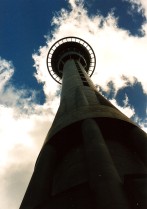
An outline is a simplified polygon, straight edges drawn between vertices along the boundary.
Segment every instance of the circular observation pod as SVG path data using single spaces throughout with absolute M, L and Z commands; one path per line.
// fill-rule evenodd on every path
M 93 73 L 95 68 L 96 62 L 96 58 L 93 50 L 89 44 L 85 41 L 79 38 L 75 37 L 65 37 L 55 42 L 49 51 L 47 57 L 47 64 L 48 70 L 51 76 L 54 80 L 60 84 L 62 83 L 62 79 L 63 69 L 64 65 L 67 60 L 72 59 L 76 60 L 80 62 L 87 73 L 90 77 Z

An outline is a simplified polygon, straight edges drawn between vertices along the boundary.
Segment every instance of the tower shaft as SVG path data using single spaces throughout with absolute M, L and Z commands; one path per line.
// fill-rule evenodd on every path
M 60 105 L 52 125 L 48 133 L 42 149 L 38 157 L 34 171 L 20 209 L 109 209 L 145 209 L 146 205 L 147 167 L 146 149 L 147 145 L 147 138 L 145 133 L 135 124 L 108 101 L 99 93 L 86 72 L 84 64 L 74 55 L 72 58 L 66 51 L 62 72 L 62 85 Z M 62 61 L 59 64 L 63 62 L 63 56 L 60 56 Z M 62 49 L 57 51 L 61 53 Z
M 66 62 L 63 69 L 62 86 L 61 99 L 59 108 L 56 115 L 52 126 L 49 132 L 49 135 L 46 140 L 47 140 L 51 137 L 57 132 L 63 128 L 71 124 L 84 119 L 89 118 L 110 118 L 119 119 L 130 123 L 135 125 L 130 119 L 123 114 L 117 109 L 99 93 L 91 80 L 85 71 L 82 65 L 77 61 L 71 59 Z

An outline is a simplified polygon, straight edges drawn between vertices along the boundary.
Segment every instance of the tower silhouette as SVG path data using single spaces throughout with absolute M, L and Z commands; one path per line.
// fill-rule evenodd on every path
M 82 39 L 75 37 L 66 37 L 56 42 L 51 48 L 47 56 L 47 63 L 49 72 L 53 79 L 62 85 L 61 98 L 60 105 L 52 125 L 48 133 L 35 165 L 34 172 L 23 200 L 20 209 L 139 209 L 147 209 L 147 157 L 146 153 L 147 149 L 147 138 L 146 133 L 142 130 L 101 95 L 97 90 L 90 78 L 94 71 L 96 60 L 94 52 L 90 45 Z

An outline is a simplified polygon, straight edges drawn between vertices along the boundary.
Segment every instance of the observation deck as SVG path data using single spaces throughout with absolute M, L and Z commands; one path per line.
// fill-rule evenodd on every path
M 96 62 L 96 58 L 93 50 L 89 44 L 87 42 L 80 38 L 74 37 L 65 37 L 55 42 L 49 51 L 47 57 L 47 64 L 48 70 L 51 76 L 54 80 L 60 84 L 62 83 L 62 77 L 64 64 L 65 64 L 67 60 L 71 59 L 78 60 L 82 65 L 85 70 L 89 76 L 93 76 L 92 75 L 95 69 Z

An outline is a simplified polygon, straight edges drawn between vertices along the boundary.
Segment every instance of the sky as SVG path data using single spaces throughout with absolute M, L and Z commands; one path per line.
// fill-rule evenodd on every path
M 59 105 L 61 86 L 52 79 L 49 74 L 46 65 L 46 57 L 49 49 L 55 41 L 66 36 L 76 36 L 82 38 L 91 45 L 96 55 L 96 68 L 94 73 L 92 79 L 98 90 L 118 108 L 142 128 L 147 133 L 147 78 L 146 74 L 147 34 L 147 0 L 60 0 L 56 1 L 40 0 L 0 0 L 0 180 L 1 184 L 0 189 L 0 209 L 17 209 L 20 205 L 33 171 L 35 162 Z

